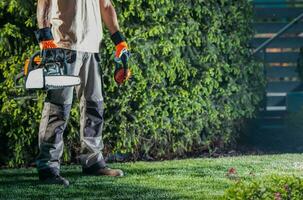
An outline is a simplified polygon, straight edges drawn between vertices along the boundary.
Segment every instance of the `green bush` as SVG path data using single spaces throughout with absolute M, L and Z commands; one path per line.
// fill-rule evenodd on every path
M 106 146 L 104 151 L 106 155 L 117 152 L 129 152 L 133 160 L 145 157 L 162 158 L 169 158 L 182 155 L 187 152 L 198 151 L 217 147 L 221 148 L 233 142 L 247 118 L 252 118 L 262 96 L 264 79 L 262 66 L 256 64 L 250 56 L 249 42 L 253 34 L 251 29 L 252 7 L 247 0 L 174 1 L 170 0 L 152 1 L 116 0 L 115 4 L 122 29 L 128 39 L 132 54 L 133 79 L 123 87 L 117 87 L 112 77 L 114 69 L 112 59 L 113 45 L 106 33 L 101 52 L 105 89 L 105 117 L 104 138 Z M 7 141 L 4 153 L 0 156 L 0 160 L 12 166 L 21 165 L 33 159 L 37 151 L 37 135 L 44 94 L 40 92 L 37 101 L 16 101 L 12 97 L 25 93 L 22 89 L 14 90 L 13 76 L 19 72 L 25 59 L 38 48 L 33 35 L 35 28 L 35 0 L 1 0 L 0 5 L 0 99 L 1 119 L 0 128 L 0 137 Z M 66 135 L 67 148 L 64 155 L 64 161 L 70 161 L 70 155 L 76 153 L 79 145 L 78 122 L 79 114 L 75 106 Z
M 241 199 L 250 200 L 270 200 L 274 199 L 277 200 L 288 199 L 295 200 L 299 200 L 303 199 L 303 183 L 302 178 L 285 176 L 286 177 L 276 176 L 272 176 L 263 180 L 259 180 L 248 183 L 239 182 L 234 185 L 226 191 L 222 199 L 227 200 L 243 200 Z

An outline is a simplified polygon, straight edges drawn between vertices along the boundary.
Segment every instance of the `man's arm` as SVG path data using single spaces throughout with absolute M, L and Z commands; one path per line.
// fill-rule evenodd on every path
M 51 1 L 53 0 L 38 0 L 37 9 L 37 16 L 38 28 L 39 28 L 35 33 L 37 39 L 39 43 L 41 49 L 57 48 L 57 46 L 54 41 L 53 38 L 51 31 L 50 17 L 51 7 Z
M 128 67 L 127 63 L 130 56 L 130 54 L 128 50 L 128 46 L 125 38 L 119 30 L 119 26 L 116 12 L 112 4 L 111 0 L 99 0 L 100 2 L 100 8 L 103 21 L 109 30 L 111 34 L 111 38 L 114 43 L 116 46 L 115 59 L 116 63 L 116 67 L 114 75 L 115 80 L 119 85 L 124 83 L 125 81 L 129 79 L 131 75 L 131 71 L 128 68 Z
M 50 27 L 50 22 L 49 15 L 51 8 L 51 0 L 38 0 L 37 7 L 37 20 L 39 29 L 45 28 L 46 27 Z
M 100 5 L 101 13 L 103 20 L 103 21 L 108 29 L 109 29 L 110 33 L 113 34 L 119 31 L 119 26 L 117 18 L 117 15 L 115 10 L 112 4 L 111 0 L 100 0 Z

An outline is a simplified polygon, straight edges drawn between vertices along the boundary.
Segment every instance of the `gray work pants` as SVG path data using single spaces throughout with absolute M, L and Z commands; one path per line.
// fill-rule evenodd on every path
M 99 59 L 99 55 L 95 53 L 79 52 L 69 50 L 65 50 L 67 57 L 71 61 L 67 66 L 67 74 L 80 76 L 81 80 L 81 85 L 75 87 L 77 96 L 80 101 L 80 128 L 81 154 L 79 158 L 82 167 L 86 168 L 96 164 L 99 166 L 106 166 L 101 151 L 103 148 L 102 133 L 103 121 L 103 102 L 101 78 Z M 39 148 L 40 152 L 37 158 L 37 166 L 38 170 L 50 168 L 59 171 L 60 167 L 60 161 L 63 151 L 63 133 L 67 124 L 73 98 L 73 87 L 69 87 L 62 89 L 48 91 L 43 110 L 39 130 Z

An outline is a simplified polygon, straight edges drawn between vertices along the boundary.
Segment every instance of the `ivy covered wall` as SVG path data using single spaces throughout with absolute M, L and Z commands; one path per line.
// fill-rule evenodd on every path
M 183 1 L 163 0 L 119 0 L 113 1 L 117 10 L 120 25 L 128 40 L 132 54 L 131 65 L 134 77 L 124 87 L 117 87 L 113 79 L 113 67 L 112 54 L 114 48 L 107 31 L 101 50 L 103 76 L 105 87 L 105 125 L 103 134 L 105 145 L 104 153 L 128 152 L 132 159 L 139 159 L 147 157 L 158 158 L 170 158 L 183 155 L 188 152 L 199 152 L 215 148 L 222 148 L 232 144 L 245 124 L 245 120 L 252 117 L 262 96 L 264 79 L 262 66 L 255 63 L 250 56 L 249 43 L 253 35 L 251 28 L 252 8 L 248 0 L 187 0 Z M 37 100 L 17 100 L 13 97 L 26 94 L 22 89 L 14 89 L 13 78 L 21 69 L 25 59 L 38 49 L 33 32 L 36 28 L 35 10 L 36 10 L 35 0 L 1 0 L 0 5 L 0 142 L 0 163 L 12 166 L 19 166 L 33 161 L 37 153 L 37 134 L 44 96 L 43 92 L 39 92 Z M 65 136 L 66 148 L 63 159 L 68 162 L 79 150 L 79 115 L 76 100 Z

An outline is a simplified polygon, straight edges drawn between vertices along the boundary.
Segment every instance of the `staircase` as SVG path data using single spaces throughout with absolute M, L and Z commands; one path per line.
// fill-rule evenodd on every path
M 265 72 L 267 79 L 267 83 L 263 106 L 257 119 L 253 126 L 253 133 L 252 144 L 268 151 L 296 151 L 301 148 L 295 148 L 291 140 L 296 140 L 288 130 L 286 123 L 286 117 L 288 116 L 290 109 L 300 109 L 299 105 L 303 105 L 303 97 L 301 102 L 296 103 L 297 107 L 294 108 L 291 98 L 296 91 L 303 91 L 303 83 L 300 79 L 297 72 L 297 64 L 299 57 L 299 51 L 303 44 L 303 1 L 296 1 L 276 0 L 268 1 L 254 0 L 254 26 L 256 34 L 252 44 L 255 50 L 255 56 L 265 63 Z M 303 129 L 302 131 L 302 139 L 303 137 Z M 302 140 L 302 148 L 303 146 L 303 138 Z

